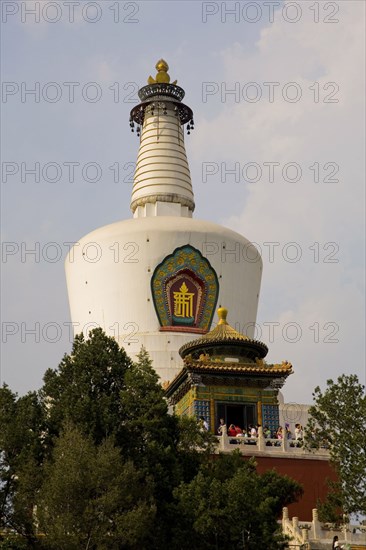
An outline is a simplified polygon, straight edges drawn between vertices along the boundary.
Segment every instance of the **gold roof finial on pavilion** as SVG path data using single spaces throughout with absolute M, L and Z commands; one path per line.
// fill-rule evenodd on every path
M 228 324 L 226 318 L 227 318 L 228 310 L 227 308 L 221 307 L 217 310 L 217 312 L 219 317 L 219 321 L 218 324 L 221 325 L 226 325 Z
M 154 80 L 150 75 L 148 79 L 148 84 L 164 83 L 169 84 L 170 82 L 170 77 L 168 73 L 169 68 L 168 64 L 164 59 L 160 59 L 156 64 L 155 67 L 158 71 L 156 76 Z M 176 85 L 177 81 L 176 79 L 173 83 L 171 84 Z
M 253 362 L 257 356 L 260 360 L 265 357 L 268 351 L 267 346 L 263 343 L 238 332 L 227 321 L 228 309 L 220 306 L 217 311 L 219 320 L 216 326 L 206 334 L 199 338 L 185 344 L 178 350 L 180 355 L 184 360 L 190 353 L 195 361 L 203 353 L 207 353 L 211 356 L 225 355 L 231 357 L 247 357 Z

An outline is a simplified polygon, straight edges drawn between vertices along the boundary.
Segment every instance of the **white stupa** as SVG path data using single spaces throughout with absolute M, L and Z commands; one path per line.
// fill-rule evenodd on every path
M 183 128 L 186 124 L 188 133 L 193 129 L 193 114 L 190 108 L 183 104 L 184 90 L 170 81 L 167 62 L 160 60 L 156 66 L 158 72 L 155 79 L 149 78 L 149 84 L 139 90 L 140 103 L 131 112 L 130 126 L 140 135 L 140 144 L 131 200 L 132 218 L 99 228 L 80 239 L 70 252 L 66 260 L 66 273 L 71 315 L 75 333 L 86 332 L 96 326 L 101 326 L 107 334 L 115 337 L 133 359 L 143 346 L 147 349 L 163 383 L 174 378 L 181 368 L 182 364 L 178 351 L 182 345 L 210 330 L 216 307 L 223 304 L 228 308 L 232 325 L 252 338 L 254 333 L 262 269 L 262 261 L 255 247 L 241 235 L 217 224 L 192 218 L 194 207 L 194 197 L 185 149 Z

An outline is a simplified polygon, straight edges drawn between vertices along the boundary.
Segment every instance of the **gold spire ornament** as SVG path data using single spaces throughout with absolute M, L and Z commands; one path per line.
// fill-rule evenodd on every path
M 219 308 L 217 311 L 217 312 L 219 319 L 218 325 L 228 325 L 227 318 L 228 311 L 227 309 L 223 307 L 219 307 Z
M 158 72 L 157 73 L 155 79 L 150 76 L 149 76 L 148 80 L 148 84 L 152 84 L 163 83 L 169 84 L 170 82 L 170 77 L 168 73 L 169 68 L 168 64 L 164 59 L 160 59 L 156 64 L 155 67 Z M 177 80 L 171 83 L 173 84 L 171 85 L 175 85 L 177 84 Z

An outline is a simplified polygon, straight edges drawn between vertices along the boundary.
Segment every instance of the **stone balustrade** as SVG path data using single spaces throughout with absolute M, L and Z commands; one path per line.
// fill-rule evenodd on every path
M 329 453 L 328 449 L 323 448 L 310 451 L 304 447 L 304 445 L 298 441 L 284 438 L 282 439 L 264 438 L 262 430 L 259 430 L 258 437 L 232 437 L 227 435 L 226 427 L 224 425 L 221 436 L 217 436 L 218 444 L 217 451 L 226 453 L 238 449 L 243 454 L 250 456 L 257 456 L 294 457 L 311 459 L 316 458 L 320 460 L 329 460 Z
M 289 536 L 292 544 L 298 545 L 304 550 L 309 550 L 317 548 L 331 549 L 333 538 L 337 534 L 341 546 L 344 550 L 359 549 L 366 549 L 366 526 L 362 525 L 353 525 L 346 523 L 338 527 L 330 524 L 323 524 L 319 521 L 317 509 L 313 509 L 311 522 L 300 522 L 297 517 L 289 518 L 288 512 L 288 508 L 284 507 L 283 512 L 282 521 L 281 521 L 283 533 Z

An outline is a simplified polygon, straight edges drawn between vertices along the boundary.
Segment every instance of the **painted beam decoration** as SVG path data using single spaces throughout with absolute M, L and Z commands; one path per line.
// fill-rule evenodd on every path
M 219 289 L 218 279 L 216 273 L 207 259 L 203 257 L 200 251 L 189 245 L 185 245 L 176 249 L 161 262 L 155 269 L 151 279 L 151 287 L 154 305 L 160 325 L 160 331 L 178 331 L 204 333 L 209 330 L 217 302 Z

